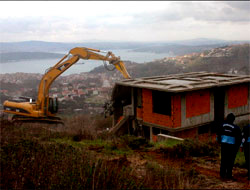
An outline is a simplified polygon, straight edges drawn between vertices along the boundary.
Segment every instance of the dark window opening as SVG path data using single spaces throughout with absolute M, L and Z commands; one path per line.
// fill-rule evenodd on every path
M 206 126 L 200 126 L 198 129 L 198 134 L 204 134 L 209 132 L 209 125 L 204 125 Z
M 53 115 L 53 113 L 57 113 L 58 111 L 58 102 L 57 98 L 49 98 L 49 110 Z
M 171 95 L 169 93 L 160 91 L 152 91 L 153 110 L 154 113 L 163 114 L 163 115 L 167 115 L 171 116 Z
M 155 128 L 153 127 L 152 131 L 154 135 L 157 135 L 161 133 L 160 129 L 159 128 Z
M 142 126 L 143 128 L 143 135 L 146 139 L 150 139 L 150 128 L 146 126 Z
M 142 89 L 138 88 L 137 91 L 137 107 L 141 108 L 142 106 Z

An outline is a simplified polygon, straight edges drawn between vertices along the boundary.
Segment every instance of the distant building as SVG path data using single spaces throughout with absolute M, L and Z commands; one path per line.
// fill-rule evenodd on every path
M 115 133 L 123 132 L 130 133 L 140 133 L 151 140 L 157 141 L 157 135 L 161 133 L 183 138 L 190 138 L 202 140 L 209 139 L 214 141 L 217 129 L 219 125 L 230 112 L 236 114 L 236 123 L 239 124 L 244 121 L 249 123 L 250 115 L 250 76 L 246 76 L 201 72 L 194 72 L 192 73 L 187 73 L 171 75 L 150 77 L 124 80 L 116 83 L 112 93 L 113 109 L 113 126 L 112 131 Z
M 103 83 L 102 87 L 106 88 L 110 88 L 111 86 L 110 82 L 108 80 L 104 80 Z
M 93 90 L 93 95 L 98 95 L 98 90 Z

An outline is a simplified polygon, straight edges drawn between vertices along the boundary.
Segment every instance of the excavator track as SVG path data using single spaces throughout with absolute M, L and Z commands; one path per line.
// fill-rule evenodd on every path
M 12 118 L 12 123 L 16 124 L 29 123 L 38 123 L 55 124 L 60 124 L 64 125 L 64 123 L 61 119 L 60 117 L 43 117 L 39 118 L 31 117 L 27 117 L 18 115 L 14 115 Z

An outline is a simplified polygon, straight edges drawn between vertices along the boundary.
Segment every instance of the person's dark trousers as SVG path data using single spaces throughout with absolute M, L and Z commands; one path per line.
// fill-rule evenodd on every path
M 248 171 L 248 180 L 250 180 L 250 171 L 249 173 L 250 167 L 250 161 L 249 163 L 250 155 L 249 157 L 250 151 L 250 143 L 245 143 L 244 146 L 244 152 L 246 164 L 246 168 Z
M 232 178 L 232 171 L 234 164 L 235 159 L 237 151 L 236 152 L 235 148 L 236 150 L 235 145 L 225 143 L 221 143 L 221 159 L 220 176 L 223 178 Z

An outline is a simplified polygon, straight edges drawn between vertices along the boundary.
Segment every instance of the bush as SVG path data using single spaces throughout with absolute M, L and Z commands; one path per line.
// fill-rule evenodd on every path
M 172 147 L 178 144 L 182 143 L 182 141 L 173 139 L 167 139 L 165 140 L 153 143 L 154 147 L 157 149 L 161 148 Z
M 212 157 L 220 155 L 218 154 L 219 147 L 217 143 L 203 143 L 196 141 L 194 141 L 189 139 L 185 139 L 182 143 L 176 144 L 175 146 L 171 147 L 160 147 L 159 149 L 162 153 L 163 151 L 166 156 L 177 158 L 183 158 L 191 156 L 199 157 L 202 156 L 212 156 Z
M 244 152 L 242 152 L 238 151 L 235 159 L 235 166 L 242 168 L 246 168 L 246 164 Z
M 127 146 L 134 150 L 137 149 L 144 148 L 142 147 L 147 147 L 151 146 L 151 145 L 147 139 L 141 137 L 137 137 L 129 135 L 124 135 L 126 136 L 122 136 L 121 139 Z

